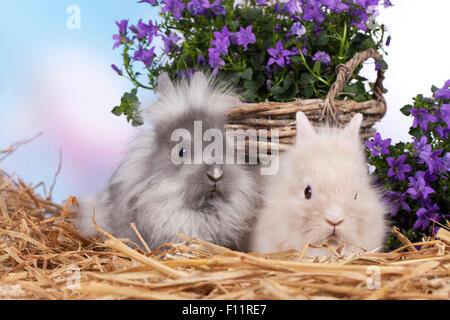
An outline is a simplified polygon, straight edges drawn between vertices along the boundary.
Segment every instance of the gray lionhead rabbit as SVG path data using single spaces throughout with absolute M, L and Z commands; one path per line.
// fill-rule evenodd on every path
M 259 200 L 258 187 L 256 181 L 256 170 L 246 165 L 230 164 L 213 164 L 202 158 L 199 163 L 180 163 L 183 158 L 191 156 L 196 148 L 194 141 L 195 121 L 201 121 L 202 130 L 201 135 L 210 129 L 219 130 L 223 133 L 226 121 L 225 113 L 231 107 L 235 106 L 237 101 L 230 90 L 225 89 L 198 71 L 190 79 L 173 86 L 167 74 L 162 74 L 158 80 L 158 99 L 156 103 L 143 111 L 144 121 L 153 124 L 153 129 L 143 129 L 130 145 L 123 160 L 110 179 L 104 191 L 81 199 L 77 223 L 81 230 L 91 235 L 95 231 L 90 218 L 95 207 L 95 219 L 99 226 L 116 236 L 138 242 L 137 237 L 129 223 L 134 222 L 142 236 L 152 249 L 168 242 L 181 240 L 176 233 L 199 238 L 234 249 L 242 249 L 247 235 L 254 220 Z M 179 141 L 172 141 L 174 134 L 184 141 L 188 141 L 188 145 L 180 145 Z M 200 143 L 201 150 L 205 148 L 206 143 L 203 139 Z M 223 147 L 227 146 L 225 134 L 223 134 Z

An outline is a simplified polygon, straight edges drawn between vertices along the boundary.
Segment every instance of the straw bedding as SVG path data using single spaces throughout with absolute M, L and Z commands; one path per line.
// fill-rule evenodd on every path
M 145 243 L 133 244 L 103 232 L 106 240 L 84 238 L 71 225 L 77 201 L 76 197 L 70 197 L 61 205 L 52 202 L 46 191 L 45 184 L 28 185 L 0 170 L 0 299 L 450 299 L 450 238 L 449 225 L 441 229 L 436 239 L 426 239 L 421 243 L 413 245 L 396 230 L 395 231 L 405 246 L 389 253 L 367 253 L 345 257 L 331 249 L 333 258 L 313 259 L 304 255 L 305 249 L 263 255 L 237 252 L 197 239 L 190 239 L 180 234 L 180 242 L 168 244 L 151 252 Z M 13 151 L 9 149 L 0 155 Z

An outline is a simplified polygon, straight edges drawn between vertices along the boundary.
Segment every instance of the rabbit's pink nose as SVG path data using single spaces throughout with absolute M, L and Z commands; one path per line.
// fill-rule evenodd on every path
M 215 167 L 208 171 L 206 173 L 210 181 L 215 183 L 216 182 L 221 178 L 223 174 L 223 170 L 219 167 Z
M 338 226 L 339 225 L 343 222 L 343 219 L 337 220 L 332 220 L 326 219 L 327 222 L 334 227 Z

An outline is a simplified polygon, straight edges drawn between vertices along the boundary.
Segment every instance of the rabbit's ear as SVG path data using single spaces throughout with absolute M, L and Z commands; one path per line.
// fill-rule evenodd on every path
M 157 85 L 157 93 L 160 94 L 165 94 L 173 90 L 175 88 L 174 87 L 171 81 L 167 72 L 163 72 L 158 78 Z
M 207 85 L 208 81 L 207 76 L 202 72 L 194 72 L 191 78 L 191 82 L 194 83 L 206 83 Z
M 313 127 L 306 116 L 303 112 L 299 111 L 296 115 L 296 126 L 297 134 L 296 132 L 297 140 L 297 141 L 301 141 L 301 140 L 306 138 L 315 136 L 317 134 L 316 133 Z
M 363 117 L 361 113 L 356 113 L 358 114 L 355 114 L 349 123 L 344 129 L 347 134 L 351 136 L 359 136 L 359 133 L 362 122 Z

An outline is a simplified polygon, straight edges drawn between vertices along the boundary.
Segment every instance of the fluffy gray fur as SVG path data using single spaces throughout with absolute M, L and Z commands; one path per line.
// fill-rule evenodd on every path
M 257 179 L 257 169 L 244 165 L 174 164 L 171 160 L 171 150 L 178 142 L 171 141 L 171 133 L 178 128 L 188 129 L 193 137 L 194 120 L 202 120 L 204 130 L 211 128 L 223 130 L 226 122 L 225 113 L 228 108 L 236 105 L 237 99 L 229 90 L 214 83 L 213 79 L 198 72 L 190 80 L 173 85 L 165 73 L 158 80 L 158 99 L 155 104 L 143 110 L 144 121 L 153 125 L 153 129 L 144 129 L 133 139 L 123 160 L 110 179 L 104 191 L 81 199 L 77 222 L 80 229 L 88 235 L 95 233 L 91 219 L 95 207 L 95 219 L 99 226 L 117 237 L 138 241 L 137 236 L 130 226 L 130 222 L 135 222 L 139 231 L 152 250 L 167 242 L 182 240 L 175 233 L 199 238 L 234 249 L 243 249 L 260 201 Z M 216 182 L 211 181 L 207 174 L 216 168 L 223 170 L 223 176 Z

